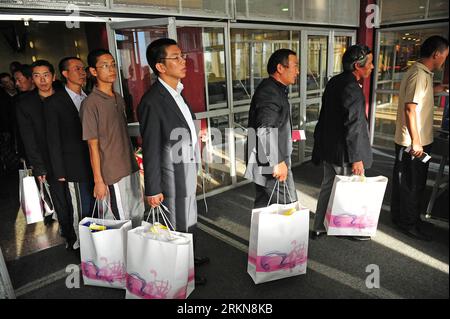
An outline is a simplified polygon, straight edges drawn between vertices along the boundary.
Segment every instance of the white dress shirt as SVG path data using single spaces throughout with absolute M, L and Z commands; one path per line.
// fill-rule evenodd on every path
M 81 105 L 82 102 L 87 96 L 83 90 L 81 90 L 81 94 L 79 94 L 73 91 L 66 86 L 64 87 L 71 98 L 75 105 L 79 113 Z
M 195 149 L 197 141 L 197 135 L 194 122 L 190 111 L 181 94 L 181 93 L 184 88 L 183 84 L 180 82 L 178 82 L 176 91 L 160 78 L 158 78 L 161 83 L 169 92 L 172 96 L 176 102 L 186 121 L 190 129 L 191 133 L 192 143 L 192 147 Z

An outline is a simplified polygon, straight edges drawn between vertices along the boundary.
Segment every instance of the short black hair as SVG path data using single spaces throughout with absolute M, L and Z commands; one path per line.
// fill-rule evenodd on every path
M 267 71 L 269 75 L 273 75 L 277 70 L 278 64 L 283 64 L 281 65 L 287 66 L 289 60 L 289 56 L 292 55 L 297 55 L 297 53 L 289 49 L 279 49 L 274 52 L 270 57 L 267 66 Z
M 442 52 L 446 50 L 449 46 L 449 44 L 448 40 L 440 36 L 436 35 L 430 37 L 425 40 L 421 46 L 420 51 L 420 57 L 423 58 L 428 58 L 432 56 L 436 51 Z
M 30 65 L 26 64 L 23 64 L 18 67 L 18 68 L 14 70 L 13 75 L 13 76 L 18 72 L 22 73 L 23 76 L 29 79 L 32 77 L 32 69 Z
M 44 60 L 40 59 L 42 60 L 38 60 L 32 63 L 31 67 L 32 71 L 35 67 L 42 66 L 46 66 L 49 70 L 52 75 L 56 74 L 55 73 L 55 70 L 52 64 L 46 60 Z
M 61 75 L 61 79 L 65 79 L 64 74 L 63 76 L 63 71 L 67 71 L 68 69 L 68 65 L 70 60 L 74 60 L 83 61 L 79 58 L 74 56 L 69 56 L 71 57 L 66 57 L 60 60 L 59 65 L 58 63 L 58 68 Z
M 107 54 L 112 56 L 111 52 L 109 50 L 100 48 L 101 49 L 96 49 L 92 51 L 89 53 L 87 58 L 89 67 L 95 68 L 99 57 Z
M 367 56 L 372 53 L 372 52 L 368 46 L 364 45 L 357 44 L 349 47 L 345 52 L 343 56 L 342 61 L 344 71 L 349 72 L 353 72 L 355 69 L 356 63 L 361 67 L 365 65 L 367 61 Z
M 22 65 L 19 61 L 14 61 L 10 63 L 9 68 L 10 72 L 13 73 Z
M 147 48 L 146 53 L 147 61 L 149 65 L 155 74 L 159 77 L 159 72 L 156 67 L 156 64 L 161 62 L 167 55 L 166 48 L 173 45 L 177 45 L 177 42 L 175 40 L 168 38 L 162 38 L 152 42 Z
M 1 73 L 0 74 L 0 80 L 6 77 L 10 77 L 8 78 L 12 79 L 12 77 L 9 73 L 5 72 Z

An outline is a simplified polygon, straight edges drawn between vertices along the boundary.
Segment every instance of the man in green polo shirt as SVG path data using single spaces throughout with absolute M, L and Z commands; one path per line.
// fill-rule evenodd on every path
M 80 112 L 83 129 L 83 139 L 88 141 L 91 164 L 94 176 L 94 195 L 98 200 L 109 199 L 111 209 L 116 219 L 127 220 L 131 219 L 134 227 L 140 225 L 145 210 L 138 169 L 127 127 L 124 99 L 112 89 L 117 76 L 117 70 L 114 58 L 108 50 L 98 49 L 89 53 L 88 57 L 89 71 L 96 80 L 96 84 L 89 96 L 83 100 Z
M 448 40 L 439 36 L 432 36 L 424 41 L 420 50 L 420 59 L 407 71 L 402 80 L 399 93 L 399 101 L 396 124 L 395 142 L 396 156 L 392 184 L 391 209 L 392 219 L 402 232 L 413 238 L 427 241 L 431 240 L 431 236 L 425 232 L 420 216 L 422 210 L 421 206 L 424 202 L 423 195 L 426 185 L 429 162 L 420 160 L 424 153 L 430 154 L 433 141 L 434 99 L 434 93 L 442 92 L 445 86 L 440 85 L 433 88 L 433 71 L 440 70 L 445 62 L 449 52 Z

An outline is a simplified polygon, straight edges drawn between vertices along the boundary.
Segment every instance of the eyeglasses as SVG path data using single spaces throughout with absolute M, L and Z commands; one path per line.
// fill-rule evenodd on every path
M 297 64 L 291 65 L 286 65 L 282 64 L 283 67 L 287 68 L 291 68 L 291 67 L 297 70 L 299 70 L 299 64 L 295 63 Z
M 187 54 L 181 54 L 181 55 L 174 57 L 159 58 L 162 60 L 166 59 L 171 60 L 177 60 L 177 62 L 181 63 L 181 62 L 186 60 L 188 56 Z
M 47 79 L 51 78 L 53 76 L 52 73 L 48 72 L 44 72 L 46 73 L 33 73 L 32 75 L 34 79 L 38 79 L 42 78 Z
M 112 67 L 112 69 L 116 69 L 116 67 L 117 67 L 115 63 L 111 63 L 113 64 L 103 64 L 99 66 L 96 66 L 96 68 L 99 68 L 103 70 L 110 70 Z

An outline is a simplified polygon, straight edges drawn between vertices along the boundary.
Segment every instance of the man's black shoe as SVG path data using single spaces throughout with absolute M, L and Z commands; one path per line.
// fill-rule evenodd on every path
M 369 236 L 349 236 L 349 239 L 355 241 L 370 241 L 371 239 L 371 237 Z
M 412 227 L 414 228 L 408 229 L 400 228 L 401 231 L 408 236 L 414 239 L 425 241 L 430 242 L 428 241 L 432 241 L 432 236 L 423 232 L 416 227 Z
M 210 261 L 209 257 L 205 257 L 207 256 L 203 257 L 194 257 L 194 262 L 195 266 L 199 266 L 209 263 Z
M 53 224 L 54 220 L 52 216 L 53 215 L 49 215 L 49 216 L 44 217 L 44 225 L 47 226 L 51 226 Z
M 328 234 L 326 232 L 312 231 L 310 233 L 310 238 L 313 240 L 320 239 L 318 238 L 327 237 L 324 235 Z
M 70 239 L 68 240 L 66 240 L 66 244 L 65 246 L 66 250 L 71 251 L 75 250 L 73 248 L 74 241 Z
M 423 233 L 427 233 L 427 231 L 428 231 L 432 232 L 435 228 L 435 225 L 427 221 L 419 220 L 417 224 L 417 228 Z
M 204 277 L 195 275 L 195 285 L 197 286 L 201 286 L 206 284 L 207 283 L 207 279 Z

